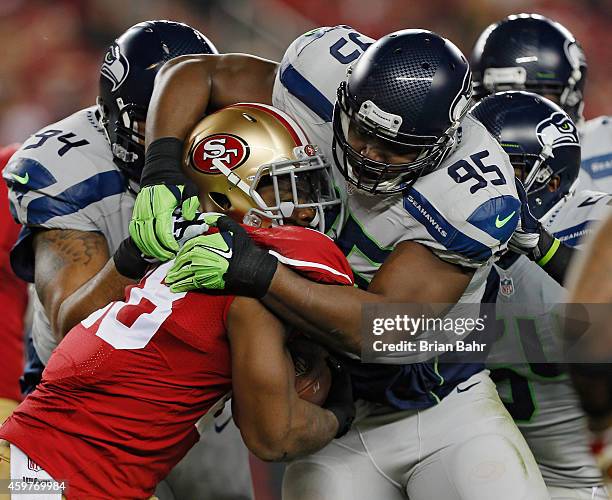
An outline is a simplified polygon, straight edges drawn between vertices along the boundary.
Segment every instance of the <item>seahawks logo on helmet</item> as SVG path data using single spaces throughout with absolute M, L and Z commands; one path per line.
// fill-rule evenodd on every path
M 579 141 L 576 127 L 569 117 L 564 112 L 555 112 L 547 118 L 538 123 L 536 130 L 538 140 L 542 146 L 549 146 L 553 149 L 562 145 L 572 145 L 579 146 Z
M 120 47 L 116 42 L 109 47 L 109 49 L 105 55 L 103 64 L 101 69 L 101 73 L 112 82 L 112 92 L 118 89 L 128 76 L 129 70 L 129 63 L 125 56 L 121 52 Z

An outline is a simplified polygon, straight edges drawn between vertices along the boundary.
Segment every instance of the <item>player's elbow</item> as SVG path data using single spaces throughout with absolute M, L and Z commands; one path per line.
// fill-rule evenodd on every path
M 269 432 L 265 432 L 260 431 L 248 432 L 241 431 L 243 439 L 248 449 L 261 460 L 268 462 L 277 462 L 286 460 L 290 458 L 289 449 L 289 440 L 286 434 L 273 431 Z
M 243 439 L 246 445 L 252 453 L 262 460 L 271 462 L 287 460 L 291 456 L 292 440 L 292 431 L 290 422 L 285 418 L 289 415 L 270 414 L 265 418 L 260 412 L 257 419 L 248 417 L 256 412 L 250 412 L 246 413 L 239 411 L 234 413 L 235 418 Z
M 204 55 L 184 55 L 176 57 L 165 63 L 156 75 L 155 82 L 156 86 L 162 81 L 167 81 L 184 80 L 188 82 L 196 75 L 205 76 L 207 68 L 213 64 L 217 55 L 209 54 Z
M 284 448 L 280 447 L 268 446 L 258 446 L 252 447 L 247 445 L 250 451 L 258 458 L 263 461 L 268 462 L 280 462 L 285 461 L 291 458 Z

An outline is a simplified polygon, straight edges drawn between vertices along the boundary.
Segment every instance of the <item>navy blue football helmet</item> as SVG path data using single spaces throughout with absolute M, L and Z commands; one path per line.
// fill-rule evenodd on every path
M 536 94 L 522 91 L 507 91 L 489 96 L 480 101 L 469 113 L 480 121 L 499 142 L 508 155 L 517 175 L 524 185 L 527 193 L 530 210 L 535 217 L 540 219 L 566 196 L 575 190 L 580 168 L 580 146 L 576 126 L 568 115 L 561 108 L 551 101 Z M 555 190 L 549 182 L 558 176 L 558 186 Z
M 347 79 L 339 87 L 333 118 L 333 153 L 336 164 L 348 182 L 365 191 L 376 194 L 399 192 L 408 187 L 421 176 L 436 169 L 454 146 L 460 121 L 469 108 L 472 93 L 471 74 L 467 60 L 458 48 L 448 40 L 432 32 L 423 30 L 403 30 L 385 36 L 369 47 L 350 69 Z M 349 137 L 352 133 L 375 141 L 392 154 L 414 156 L 414 160 L 402 164 L 370 159 L 350 145 Z
M 538 14 L 521 14 L 510 16 L 499 22 L 491 25 L 481 34 L 475 45 L 471 58 L 471 64 L 474 75 L 474 90 L 476 99 L 498 91 L 511 90 L 525 90 L 544 95 L 556 96 L 560 105 L 576 123 L 581 119 L 583 106 L 583 95 L 587 72 L 586 58 L 580 45 L 569 31 L 560 24 Z
M 115 163 L 131 181 L 139 183 L 144 162 L 144 131 L 141 127 L 145 120 L 149 103 L 153 90 L 155 76 L 164 63 L 180 55 L 217 53 L 215 46 L 200 32 L 183 23 L 156 20 L 143 22 L 132 26 L 107 49 L 101 69 L 97 102 L 100 115 L 100 122 L 104 129 L 111 146 Z

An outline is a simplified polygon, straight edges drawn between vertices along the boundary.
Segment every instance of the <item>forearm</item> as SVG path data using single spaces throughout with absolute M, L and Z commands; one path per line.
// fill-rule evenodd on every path
M 260 459 L 268 461 L 287 461 L 316 452 L 330 442 L 338 431 L 338 421 L 332 412 L 300 399 L 296 399 L 296 403 L 291 410 L 291 421 L 288 426 L 285 436 L 281 441 L 255 445 L 251 449 Z
M 306 280 L 283 265 L 279 264 L 264 302 L 285 320 L 294 323 L 297 328 L 304 322 L 314 326 L 307 332 L 323 344 L 333 349 L 339 349 L 359 354 L 361 350 L 361 327 L 362 305 L 366 303 L 379 303 L 388 301 L 384 296 L 364 291 L 354 287 L 319 284 Z M 283 304 L 284 308 L 273 309 L 277 301 Z
M 291 308 L 287 307 L 284 303 L 278 300 L 268 293 L 261 301 L 264 305 L 287 325 L 291 325 L 293 329 L 314 339 L 325 339 L 325 343 L 329 346 L 330 342 L 327 332 L 318 327 L 300 315 L 293 312 Z
M 338 431 L 338 420 L 331 411 L 320 408 L 299 398 L 295 390 L 295 368 L 290 354 L 286 347 L 283 325 L 255 299 L 236 297 L 227 314 L 228 337 L 231 345 L 232 365 L 233 414 L 246 446 L 261 459 L 271 461 L 288 460 L 302 454 L 307 454 L 319 449 L 331 440 Z
M 147 146 L 153 141 L 162 137 L 175 137 L 183 140 L 196 123 L 205 113 L 209 103 L 211 88 L 210 80 L 207 70 L 209 64 L 203 62 L 195 56 L 181 56 L 163 66 L 157 75 L 146 122 L 146 140 Z
M 59 308 L 53 330 L 58 342 L 77 324 L 96 310 L 115 300 L 121 300 L 124 296 L 125 287 L 136 282 L 117 273 L 113 259 L 110 259 L 104 267 L 93 277 L 70 295 L 63 300 Z
M 175 137 L 183 141 L 196 122 L 207 113 L 240 102 L 254 102 L 271 104 L 273 83 L 278 65 L 276 62 L 244 54 L 226 54 L 218 55 L 181 56 L 165 64 L 157 75 L 147 117 L 146 130 L 146 146 L 155 140 L 164 137 Z

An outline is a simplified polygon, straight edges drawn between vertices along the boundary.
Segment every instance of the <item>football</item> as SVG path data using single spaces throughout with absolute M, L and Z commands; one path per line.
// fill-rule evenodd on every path
M 295 387 L 300 398 L 320 406 L 325 402 L 331 385 L 332 377 L 331 372 L 326 361 L 328 354 L 324 348 L 302 336 L 291 339 L 288 345 L 293 361 L 295 368 Z

